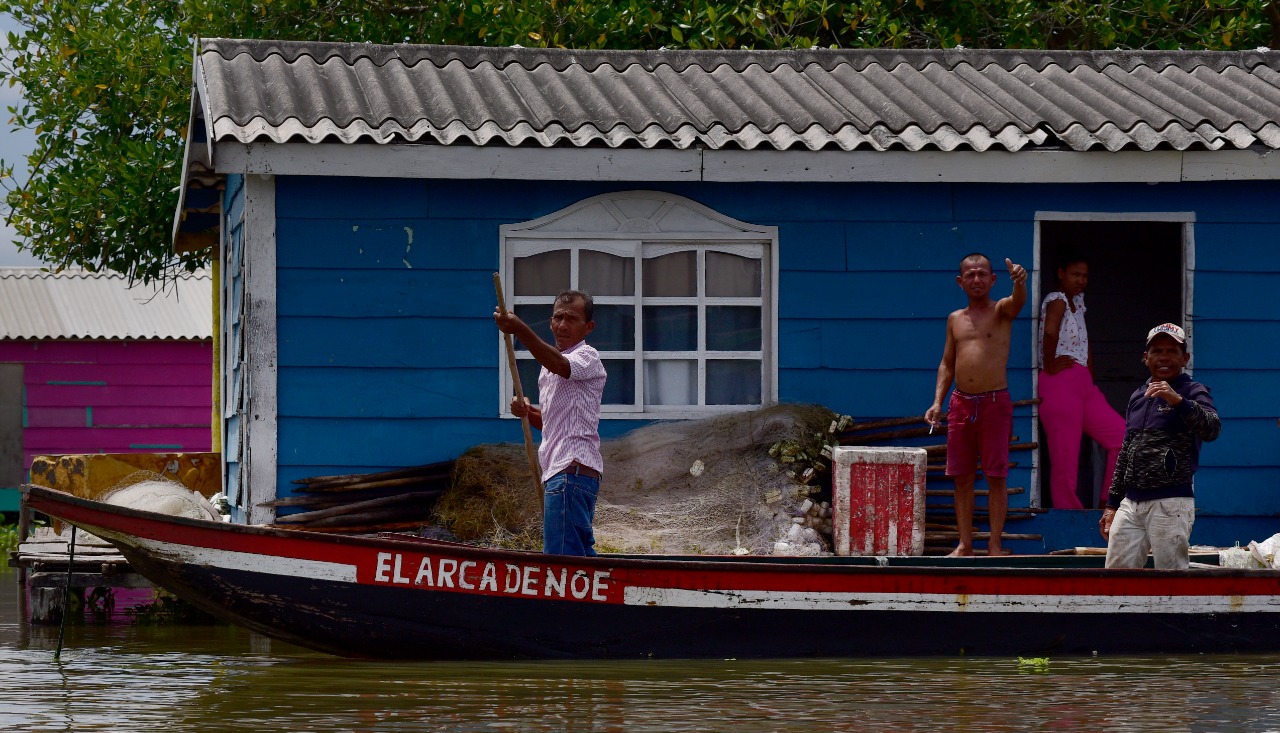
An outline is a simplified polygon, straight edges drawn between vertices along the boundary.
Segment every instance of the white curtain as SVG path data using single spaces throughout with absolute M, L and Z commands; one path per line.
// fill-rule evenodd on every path
M 711 297 L 759 297 L 761 293 L 761 260 L 712 250 L 706 252 L 706 296 Z
M 692 360 L 664 360 L 662 361 L 646 361 L 645 366 L 645 401 L 647 405 L 697 405 L 697 362 Z

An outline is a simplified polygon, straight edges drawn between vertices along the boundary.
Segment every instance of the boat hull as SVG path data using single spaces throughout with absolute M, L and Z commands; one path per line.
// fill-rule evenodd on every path
M 1280 647 L 1280 572 L 1223 569 L 1107 571 L 1099 568 L 1001 567 L 998 560 L 921 566 L 857 564 L 858 560 L 567 558 L 394 537 L 350 538 L 185 520 L 116 508 L 32 487 L 28 505 L 113 541 L 141 574 L 215 616 L 277 638 L 339 655 L 425 659 L 778 657 L 940 655 L 1013 655 L 1279 651 Z

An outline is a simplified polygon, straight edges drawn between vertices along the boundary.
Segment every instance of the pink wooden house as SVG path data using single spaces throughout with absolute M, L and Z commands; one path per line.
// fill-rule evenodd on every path
M 71 270 L 55 274 L 35 268 L 0 268 L 0 512 L 17 510 L 17 486 L 25 481 L 32 457 L 41 454 L 155 452 L 199 452 L 211 450 L 212 371 L 213 366 L 211 276 L 206 272 L 181 275 L 161 288 L 128 282 L 122 275 Z

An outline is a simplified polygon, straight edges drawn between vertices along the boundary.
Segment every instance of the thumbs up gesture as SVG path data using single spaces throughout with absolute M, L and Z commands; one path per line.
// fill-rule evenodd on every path
M 1012 281 L 1018 285 L 1024 285 L 1027 279 L 1027 271 L 1020 265 L 1013 263 L 1009 258 L 1005 258 L 1005 263 Z

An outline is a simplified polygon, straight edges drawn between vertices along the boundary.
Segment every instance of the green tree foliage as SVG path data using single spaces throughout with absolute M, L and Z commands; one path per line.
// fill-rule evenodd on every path
M 870 47 L 921 48 L 956 47 L 1079 49 L 1143 48 L 1250 49 L 1261 46 L 1280 47 L 1280 0 L 865 0 L 859 3 L 819 0 L 217 0 L 0 0 L 0 12 L 14 18 L 23 30 L 8 35 L 8 50 L 0 62 L 0 83 L 23 85 L 25 100 L 10 111 L 12 125 L 37 132 L 26 183 L 13 184 L 11 163 L 0 162 L 8 213 L 26 249 L 55 264 L 114 269 L 146 281 L 201 264 L 205 254 L 172 255 L 169 242 L 190 100 L 192 40 L 195 36 L 582 48 L 745 48 Z

